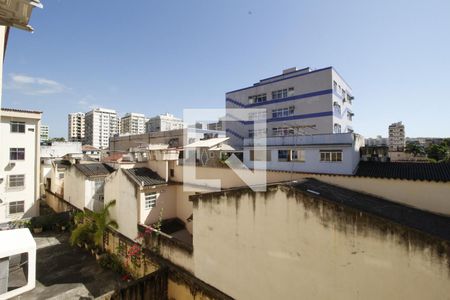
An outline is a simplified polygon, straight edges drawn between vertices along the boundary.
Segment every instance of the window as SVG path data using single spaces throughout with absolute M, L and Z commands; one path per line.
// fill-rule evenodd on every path
M 294 132 L 294 128 L 283 127 L 280 127 L 276 128 L 272 128 L 272 135 L 275 136 L 281 136 L 294 135 L 295 131 Z
M 294 92 L 294 88 L 292 86 L 291 88 L 278 90 L 272 92 L 272 100 L 281 99 L 286 98 L 290 96 L 293 96 Z
M 347 119 L 351 121 L 354 114 L 350 112 L 347 112 Z
M 269 150 L 250 150 L 250 161 L 271 161 L 271 151 Z
M 342 150 L 338 150 L 322 151 L 321 149 L 320 154 L 320 161 L 323 162 L 341 162 L 342 160 Z
M 59 179 L 64 179 L 64 173 L 59 173 Z
M 259 103 L 267 101 L 267 96 L 264 92 L 264 94 L 262 94 L 251 96 L 248 97 L 249 103 L 250 104 L 255 103 Z
M 249 112 L 248 119 L 251 120 L 262 120 L 266 119 L 267 115 L 266 116 L 266 112 L 251 112 L 250 114 Z
M 24 201 L 14 201 L 9 203 L 9 214 L 23 213 L 24 211 Z
M 150 209 L 156 206 L 157 193 L 153 192 L 151 193 L 146 193 L 145 196 L 145 209 Z
M 334 124 L 334 133 L 341 133 L 341 125 L 339 124 Z
M 10 160 L 24 160 L 25 158 L 25 148 L 10 148 Z
M 341 114 L 341 106 L 336 102 L 335 101 L 333 105 L 334 113 L 340 116 Z
M 9 175 L 8 180 L 8 187 L 11 188 L 15 188 L 24 187 L 25 185 L 25 175 Z
M 289 156 L 289 151 L 287 150 L 278 150 L 278 160 L 281 161 L 287 161 Z
M 277 118 L 291 116 L 294 114 L 295 108 L 294 106 L 290 106 L 292 107 L 276 109 L 272 110 L 272 116 L 273 118 Z
M 292 161 L 301 162 L 305 162 L 305 151 L 303 150 L 291 150 L 290 156 L 290 160 Z
M 10 131 L 13 133 L 25 133 L 25 122 L 10 121 Z
M 174 169 L 170 169 L 170 177 L 174 177 Z
M 336 91 L 337 91 L 337 82 L 335 81 L 333 81 L 333 90 Z

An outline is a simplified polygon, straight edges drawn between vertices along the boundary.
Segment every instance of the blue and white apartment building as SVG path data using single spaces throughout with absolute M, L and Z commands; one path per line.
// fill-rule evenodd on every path
M 267 128 L 265 132 L 254 131 L 253 122 L 226 121 L 225 126 L 226 132 L 232 146 L 243 151 L 244 163 L 251 168 L 256 167 L 254 161 L 266 160 L 268 170 L 278 170 L 320 173 L 351 174 L 355 172 L 359 161 L 359 148 L 364 145 L 364 140 L 360 135 L 353 133 L 352 121 L 353 117 L 352 104 L 354 98 L 350 87 L 334 68 L 329 67 L 315 70 L 308 68 L 298 70 L 294 68 L 284 70 L 282 74 L 261 80 L 252 86 L 226 93 L 226 102 L 227 114 L 230 109 L 265 109 L 265 113 L 250 113 L 249 119 L 266 118 Z M 267 150 L 258 148 L 254 143 L 260 138 L 267 137 L 266 143 Z

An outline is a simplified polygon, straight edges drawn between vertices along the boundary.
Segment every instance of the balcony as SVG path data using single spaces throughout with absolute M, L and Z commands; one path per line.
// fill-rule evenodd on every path
M 294 146 L 292 145 L 301 146 L 326 145 L 353 145 L 355 138 L 355 133 L 342 133 L 338 134 L 330 134 L 308 135 L 294 135 L 274 137 L 266 137 L 266 146 Z M 252 139 L 248 138 L 244 140 L 244 147 L 262 146 L 265 140 L 260 138 Z

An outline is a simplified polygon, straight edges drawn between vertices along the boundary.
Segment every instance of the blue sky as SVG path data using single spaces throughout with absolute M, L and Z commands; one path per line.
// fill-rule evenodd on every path
M 119 113 L 140 112 L 149 116 L 169 112 L 182 116 L 182 108 L 224 108 L 225 92 L 247 86 L 263 78 L 279 74 L 281 70 L 293 66 L 318 68 L 334 66 L 352 87 L 354 95 L 354 129 L 367 137 L 387 134 L 387 125 L 402 120 L 406 125 L 407 136 L 450 136 L 450 93 L 446 92 L 450 84 L 450 0 L 397 1 L 273 0 L 156 0 L 111 1 L 97 0 L 43 0 L 44 10 L 35 9 L 30 23 L 36 30 L 32 34 L 14 29 L 11 33 L 5 60 L 3 106 L 44 110 L 43 122 L 50 125 L 51 136 L 67 136 L 67 112 L 88 111 L 93 105 L 116 109 Z

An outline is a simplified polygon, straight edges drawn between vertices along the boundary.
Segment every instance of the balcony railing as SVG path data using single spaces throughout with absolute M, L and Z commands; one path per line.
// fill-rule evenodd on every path
M 267 137 L 265 143 L 266 146 L 289 146 L 296 145 L 300 146 L 315 145 L 322 145 L 345 144 L 353 144 L 354 138 L 354 133 L 341 133 L 339 134 L 329 134 L 307 135 L 291 135 L 287 136 Z M 263 146 L 264 144 L 264 139 L 259 138 L 253 139 L 246 138 L 248 139 L 244 139 L 244 147 Z

